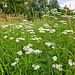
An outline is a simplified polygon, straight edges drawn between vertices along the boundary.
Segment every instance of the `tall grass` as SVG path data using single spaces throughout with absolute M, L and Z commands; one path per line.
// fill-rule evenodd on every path
M 8 19 L 9 17 L 7 24 L 6 21 L 2 27 L 0 23 L 0 74 L 3 75 L 47 75 L 74 75 L 75 73 L 75 17 L 74 19 L 72 14 L 72 17 L 70 19 L 71 25 L 69 24 L 69 20 L 65 17 L 60 16 L 62 15 L 54 16 L 56 15 L 50 16 L 46 15 L 41 19 L 35 20 L 37 21 L 31 22 L 26 20 L 18 19 L 10 19 L 13 17 L 8 16 Z M 32 44 L 34 46 L 30 46 L 29 48 L 28 44 Z M 22 52 L 21 56 L 18 52 L 20 51 Z M 30 53 L 28 55 L 27 53 L 29 49 Z M 11 64 L 15 62 L 17 64 L 13 65 Z M 27 50 L 24 50 L 24 47 L 27 48 Z M 36 52 L 36 50 L 39 50 L 39 53 Z M 55 56 L 57 58 L 52 58 Z M 17 58 L 19 60 L 14 60 Z M 2 20 L 1 24 L 3 22 Z M 30 51 L 33 50 L 32 52 Z

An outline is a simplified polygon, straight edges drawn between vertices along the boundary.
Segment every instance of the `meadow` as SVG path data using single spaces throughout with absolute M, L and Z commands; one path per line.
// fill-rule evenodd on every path
M 66 15 L 70 18 L 69 19 L 64 15 L 58 14 L 58 16 L 52 15 L 54 16 L 45 15 L 41 18 L 43 19 L 37 19 L 36 21 L 32 22 L 29 21 L 25 19 L 21 20 L 15 20 L 14 22 L 10 23 L 9 22 L 5 23 L 2 25 L 0 25 L 0 75 L 75 75 L 75 16 L 73 15 Z

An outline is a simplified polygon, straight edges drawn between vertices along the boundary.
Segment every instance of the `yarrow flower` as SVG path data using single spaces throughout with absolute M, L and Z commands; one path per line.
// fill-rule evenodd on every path
M 11 64 L 11 66 L 15 66 L 16 64 L 16 62 L 15 62 Z
M 73 32 L 73 30 L 66 30 L 62 32 L 62 34 L 66 34 L 70 32 Z
M 73 61 L 69 59 L 68 62 L 68 63 L 70 66 L 75 65 L 75 62 L 71 62 Z
M 22 28 L 22 25 L 17 25 L 16 28 L 18 29 Z
M 52 29 L 52 31 L 51 29 L 49 33 L 53 33 L 57 31 L 54 29 Z
M 34 50 L 34 53 L 37 54 L 42 53 L 42 51 L 38 50 Z
M 36 38 L 32 38 L 29 40 L 38 40 L 36 41 L 41 40 L 43 39 L 39 37 L 40 38 L 34 37 Z
M 45 29 L 42 27 L 41 27 L 38 29 L 40 33 L 45 33 L 45 31 L 50 31 L 50 29 Z M 43 26 L 47 28 L 50 27 L 46 24 Z
M 54 48 L 56 47 L 52 46 L 53 49 L 56 49 Z
M 8 25 L 3 25 L 5 26 L 1 26 L 4 28 L 8 27 Z
M 28 21 L 24 19 L 23 21 Z
M 10 40 L 13 40 L 13 37 L 10 37 Z
M 49 46 L 54 45 L 54 43 L 46 42 L 45 45 Z
M 60 71 L 64 70 L 63 69 L 61 64 L 53 64 L 52 67 L 58 69 Z
M 49 28 L 50 27 L 47 23 L 43 25 L 45 26 L 43 27 Z
M 62 31 L 62 34 L 66 34 L 68 33 L 64 31 L 63 33 Z
M 39 69 L 41 67 L 38 65 L 33 64 L 32 66 L 34 69 L 35 70 Z
M 52 57 L 53 61 L 57 61 L 57 56 L 54 56 Z
M 19 42 L 19 40 L 25 40 L 25 38 L 18 38 L 17 37 L 16 42 Z
M 35 34 L 34 30 L 28 30 L 26 31 L 31 33 L 29 34 Z
M 22 51 L 18 51 L 20 52 L 17 52 L 17 54 L 22 55 L 23 54 Z
M 7 38 L 9 36 L 4 36 L 4 38 Z
M 18 59 L 20 58 L 15 58 L 16 62 L 12 63 L 11 66 L 15 66 L 18 62 Z
M 43 52 L 40 50 L 35 50 L 31 48 L 30 47 L 34 46 L 32 44 L 28 44 L 28 45 L 23 47 L 23 50 L 27 51 L 26 52 L 26 54 L 30 54 L 33 53 L 38 54 Z

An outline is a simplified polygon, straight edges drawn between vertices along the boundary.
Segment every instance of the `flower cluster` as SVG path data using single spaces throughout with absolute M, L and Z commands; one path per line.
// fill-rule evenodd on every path
M 57 31 L 55 29 L 51 29 L 49 33 L 53 33 Z
M 20 52 L 17 52 L 17 54 L 22 55 L 23 54 L 22 51 L 18 51 Z
M 33 53 L 38 54 L 43 52 L 40 50 L 35 50 L 31 48 L 30 47 L 34 46 L 32 44 L 28 44 L 28 45 L 23 47 L 23 50 L 27 51 L 26 52 L 26 54 L 30 54 Z
M 49 31 L 51 29 L 46 29 L 42 27 L 41 27 L 38 29 L 40 33 L 45 33 L 45 31 Z M 47 27 L 47 25 L 44 26 Z M 49 27 L 49 26 L 48 25 L 48 27 Z
M 59 27 L 57 23 L 55 23 L 54 27 Z
M 6 25 L 2 26 L 2 28 L 5 28 L 9 26 L 10 25 Z
M 67 34 L 69 32 L 73 32 L 73 30 L 64 30 L 66 31 L 62 32 L 62 34 Z
M 39 37 L 40 38 L 34 37 L 36 38 L 32 38 L 29 40 L 38 40 L 36 41 L 41 40 L 43 39 Z
M 45 45 L 49 46 L 54 45 L 54 43 L 48 42 L 46 42 Z
M 25 38 L 18 38 L 17 37 L 16 42 L 19 42 L 19 40 L 25 40 Z
M 47 24 L 44 24 L 45 29 L 46 28 L 50 28 L 50 26 L 46 23 Z
M 60 71 L 64 70 L 62 69 L 62 65 L 60 64 L 53 64 L 52 67 L 58 69 Z
M 39 69 L 41 67 L 38 65 L 33 64 L 32 66 L 34 69 L 35 70 Z
M 22 25 L 17 25 L 16 28 L 18 29 L 22 28 Z
M 68 62 L 68 63 L 70 66 L 75 65 L 75 62 L 71 62 L 73 61 L 69 59 Z
M 29 34 L 35 34 L 34 30 L 28 30 L 26 31 L 31 33 Z
M 57 56 L 54 56 L 52 57 L 53 61 L 57 61 Z
M 20 58 L 15 58 L 16 61 L 15 62 L 11 64 L 11 66 L 15 66 L 18 62 L 18 59 Z

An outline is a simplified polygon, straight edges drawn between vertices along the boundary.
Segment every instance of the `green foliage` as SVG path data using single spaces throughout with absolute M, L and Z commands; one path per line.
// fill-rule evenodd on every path
M 42 16 L 41 10 L 42 11 L 43 11 L 46 15 L 48 11 L 49 10 L 50 10 L 56 7 L 57 9 L 59 6 L 57 0 L 51 0 L 49 4 L 50 5 L 48 5 L 46 0 L 0 0 L 0 8 L 7 14 L 11 13 L 9 14 L 15 14 L 16 15 L 20 13 L 20 14 L 24 14 L 24 16 L 27 16 L 30 21 L 30 19 L 34 20 L 35 15 L 38 19 L 38 17 L 41 18 Z M 47 9 L 46 7 L 48 6 L 48 10 Z M 37 12 L 39 13 L 36 13 Z
M 50 10 L 54 8 L 57 8 L 58 10 L 59 6 L 58 1 L 56 0 L 50 0 L 49 5 L 48 6 Z
M 6 13 L 11 13 L 11 14 L 15 13 L 15 14 L 19 13 L 23 14 L 24 12 L 24 14 L 28 12 L 28 8 L 26 8 L 30 5 L 31 1 L 29 0 L 2 0 L 1 2 L 1 6 L 3 7 L 1 7 L 5 12 Z

